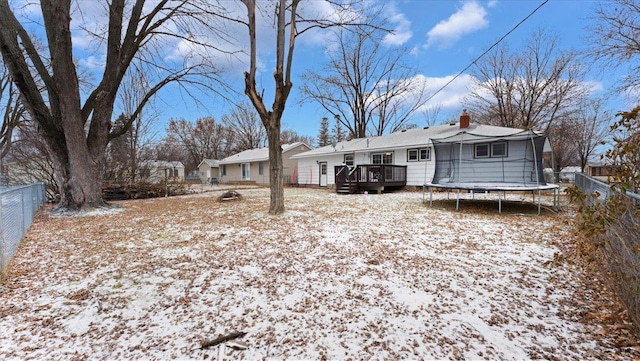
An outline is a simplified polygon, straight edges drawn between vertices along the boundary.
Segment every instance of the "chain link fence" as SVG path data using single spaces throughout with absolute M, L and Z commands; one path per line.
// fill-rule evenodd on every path
M 590 206 L 602 207 L 609 216 L 606 232 L 598 237 L 597 241 L 602 244 L 602 250 L 606 266 L 606 274 L 613 286 L 618 292 L 620 299 L 624 303 L 637 331 L 640 332 L 640 201 L 640 195 L 632 192 L 620 192 L 608 184 L 582 174 L 576 174 L 576 185 L 581 192 L 587 196 L 585 201 Z M 610 197 L 615 197 L 612 203 L 608 202 Z
M 21 240 L 26 234 L 28 229 L 32 222 L 35 213 L 46 200 L 45 186 L 42 182 L 36 184 L 4 188 L 0 188 L 0 274 L 1 276 L 9 262 L 15 253 Z

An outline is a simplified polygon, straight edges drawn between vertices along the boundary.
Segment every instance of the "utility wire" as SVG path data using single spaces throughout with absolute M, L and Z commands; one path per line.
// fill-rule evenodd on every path
M 452 78 L 452 79 L 445 84 L 434 93 L 425 100 L 425 103 L 429 101 L 461 75 L 472 66 L 492 49 L 505 39 L 509 35 L 519 27 L 523 23 L 527 20 L 543 6 L 550 0 L 545 0 L 529 14 L 519 22 L 510 30 L 494 43 L 486 50 Z

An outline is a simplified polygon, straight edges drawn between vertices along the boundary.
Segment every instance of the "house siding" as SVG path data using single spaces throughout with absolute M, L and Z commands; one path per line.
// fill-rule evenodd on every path
M 452 161 L 452 159 L 459 159 L 458 154 L 461 149 L 457 146 L 451 147 L 450 154 L 438 154 L 439 172 L 439 179 L 433 180 L 438 183 L 458 182 L 463 183 L 472 183 L 480 180 L 483 182 L 518 182 L 527 183 L 536 182 L 536 171 L 534 162 L 524 162 L 524 159 L 533 159 L 533 152 L 531 143 L 527 140 L 507 141 L 507 157 L 474 158 L 474 144 L 464 144 L 462 148 L 462 161 Z
M 327 185 L 335 185 L 335 166 L 342 165 L 344 158 L 342 153 L 336 154 L 321 156 L 317 158 L 302 158 L 298 159 L 298 183 L 302 185 L 320 185 L 320 180 L 319 176 L 320 170 L 319 162 L 327 162 Z
M 427 161 L 407 162 L 407 149 L 416 149 L 417 147 L 388 150 L 374 150 L 361 152 L 347 153 L 340 153 L 328 155 L 318 155 L 317 157 L 301 158 L 298 159 L 298 183 L 302 185 L 319 185 L 319 162 L 327 162 L 327 181 L 328 185 L 335 185 L 335 166 L 339 166 L 343 164 L 345 154 L 354 154 L 354 165 L 372 164 L 372 154 L 389 152 L 393 153 L 394 165 L 400 165 L 407 166 L 407 186 L 422 186 L 425 182 L 425 167 L 428 182 L 432 179 L 435 169 L 435 163 L 433 160 L 433 150 L 431 150 L 431 159 Z M 426 146 L 420 146 L 420 148 L 426 148 Z
M 286 182 L 292 182 L 295 175 L 297 175 L 297 160 L 289 158 L 292 156 L 310 150 L 306 145 L 301 144 L 284 152 L 283 153 L 283 176 Z M 250 169 L 249 180 L 255 182 L 260 185 L 268 185 L 270 181 L 270 163 L 268 159 L 261 161 L 254 161 L 248 162 L 250 165 Z M 226 163 L 226 175 L 220 177 L 220 181 L 223 183 L 242 181 L 242 170 L 241 163 Z M 263 174 L 259 174 L 259 163 L 263 162 Z
M 218 178 L 218 180 L 220 176 L 219 173 L 219 168 L 217 167 L 212 167 L 208 164 L 206 163 L 202 163 L 199 168 L 199 177 L 202 183 L 208 182 L 211 178 Z

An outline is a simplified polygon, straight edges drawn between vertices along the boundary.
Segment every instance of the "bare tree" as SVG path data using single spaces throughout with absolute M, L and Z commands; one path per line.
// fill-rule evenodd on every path
M 280 214 L 284 212 L 283 164 L 281 142 L 281 119 L 284 112 L 286 103 L 292 89 L 291 74 L 295 47 L 297 37 L 310 29 L 344 25 L 349 23 L 342 18 L 337 21 L 326 18 L 307 18 L 298 13 L 299 0 L 274 0 L 271 4 L 275 4 L 274 13 L 276 40 L 275 45 L 274 94 L 274 99 L 270 110 L 266 107 L 263 97 L 263 92 L 259 92 L 256 85 L 257 61 L 258 54 L 257 43 L 256 0 L 242 0 L 247 10 L 247 20 L 245 24 L 248 28 L 250 48 L 249 52 L 250 60 L 249 70 L 244 73 L 245 85 L 245 93 L 257 111 L 266 131 L 269 150 L 270 178 L 270 199 L 269 214 Z M 348 3 L 335 4 L 335 6 L 341 6 L 343 11 L 338 11 L 335 13 L 344 16 L 351 13 L 351 7 Z
M 588 40 L 591 45 L 587 54 L 597 60 L 601 60 L 601 65 L 607 68 L 628 66 L 627 74 L 620 82 L 617 90 L 625 91 L 630 94 L 635 93 L 634 99 L 640 94 L 640 79 L 637 75 L 640 71 L 640 20 L 640 2 L 636 0 L 614 0 L 600 3 L 596 9 L 594 19 L 590 24 Z
M 531 36 L 521 51 L 511 52 L 506 45 L 498 46 L 485 57 L 478 61 L 474 70 L 474 76 L 477 82 L 476 87 L 464 104 L 476 117 L 480 122 L 502 126 L 529 129 L 536 128 L 548 132 L 557 119 L 563 119 L 576 108 L 580 100 L 584 98 L 587 90 L 582 81 L 583 71 L 577 62 L 577 56 L 573 51 L 560 51 L 557 38 L 539 30 Z
M 362 138 L 370 134 L 378 135 L 399 130 L 418 110 L 426 100 L 424 83 L 415 78 L 415 72 L 403 62 L 403 57 L 410 52 L 404 47 L 391 48 L 383 44 L 382 39 L 388 32 L 383 29 L 385 23 L 379 20 L 379 14 L 374 14 L 366 20 L 367 25 L 353 29 L 337 28 L 334 33 L 336 40 L 333 46 L 335 50 L 329 52 L 329 60 L 322 71 L 311 71 L 303 75 L 304 82 L 302 88 L 305 97 L 303 101 L 316 101 L 329 113 L 340 116 L 339 120 L 353 138 Z M 377 25 L 376 29 L 372 29 L 373 24 Z
M 223 115 L 222 120 L 223 124 L 231 131 L 234 136 L 233 140 L 236 144 L 230 150 L 238 152 L 250 149 L 258 148 L 264 146 L 266 139 L 265 129 L 260 121 L 254 108 L 250 105 L 246 103 L 241 103 L 228 115 Z M 228 157 L 230 154 L 226 154 Z
M 559 177 L 563 168 L 569 166 L 579 164 L 578 151 L 578 144 L 574 141 L 578 128 L 575 127 L 576 122 L 572 118 L 568 117 L 566 118 L 556 119 L 553 127 L 549 129 L 548 134 L 553 150 L 551 156 L 553 159 L 551 163 L 552 168 L 557 181 L 559 181 Z
M 157 116 L 152 102 L 148 102 L 142 111 L 136 112 L 138 105 L 142 102 L 143 98 L 150 90 L 150 85 L 145 73 L 137 71 L 129 71 L 125 77 L 119 95 L 122 111 L 126 116 L 122 126 L 131 123 L 129 129 L 121 136 L 113 139 L 112 142 L 124 137 L 127 156 L 126 163 L 130 183 L 135 183 L 140 163 L 150 159 L 142 157 L 141 150 L 152 142 L 155 135 L 151 127 Z M 136 117 L 131 121 L 127 118 L 134 116 Z
M 0 128 L 0 167 L 2 164 L 2 160 L 9 151 L 13 137 L 14 131 L 23 120 L 25 113 L 25 109 L 19 97 L 19 93 L 7 69 L 0 64 L 0 106 L 4 109 L 3 113 L 2 124 Z
M 44 0 L 40 2 L 43 28 L 47 41 L 48 52 L 38 51 L 31 36 L 16 16 L 8 0 L 0 0 L 0 48 L 4 61 L 23 97 L 26 109 L 39 127 L 39 131 L 47 146 L 47 153 L 54 165 L 60 200 L 59 206 L 70 209 L 103 205 L 102 190 L 102 174 L 106 148 L 108 143 L 128 130 L 149 99 L 169 83 L 212 86 L 216 72 L 205 56 L 195 56 L 197 51 L 205 52 L 213 47 L 205 40 L 197 40 L 192 34 L 219 34 L 213 17 L 224 10 L 215 3 L 203 0 L 157 1 L 147 4 L 145 0 L 112 0 L 103 8 L 107 13 L 108 23 L 104 29 L 90 33 L 103 48 L 97 51 L 104 52 L 105 64 L 99 83 L 82 96 L 80 88 L 79 72 L 73 58 L 71 19 L 77 19 L 71 10 L 73 3 L 69 0 L 58 1 Z M 132 66 L 138 67 L 138 71 L 156 75 L 153 82 L 124 127 L 115 130 L 111 125 L 114 105 L 123 77 Z M 192 49 L 192 54 L 183 54 L 185 62 L 168 61 L 160 63 L 166 48 L 172 42 L 182 42 Z M 79 2 L 76 7 L 95 5 L 90 2 Z
M 610 119 L 612 119 L 612 113 L 604 109 L 604 99 L 587 99 L 571 118 L 574 121 L 572 126 L 575 130 L 572 137 L 569 141 L 575 144 L 576 154 L 579 159 L 581 170 L 583 173 L 591 157 L 592 158 L 597 147 L 601 145 L 611 136 L 612 132 L 610 124 Z
M 629 111 L 621 112 L 616 115 L 621 118 L 616 120 L 612 126 L 614 133 L 612 140 L 612 147 L 605 153 L 605 157 L 611 161 L 617 168 L 613 180 L 625 189 L 635 193 L 640 192 L 640 106 L 637 106 Z
M 176 138 L 189 155 L 189 160 L 185 165 L 186 170 L 194 170 L 203 159 L 220 159 L 224 145 L 224 137 L 227 130 L 224 125 L 218 122 L 212 117 L 205 117 L 196 120 L 195 124 L 184 119 L 177 120 L 171 119 L 168 126 L 167 131 L 168 136 Z
M 301 135 L 296 132 L 292 130 L 283 130 L 281 133 L 281 141 L 284 143 L 289 144 L 297 142 L 301 142 L 306 144 L 312 147 L 315 142 L 315 140 L 313 137 Z
M 35 181 L 45 183 L 46 190 L 49 199 L 53 200 L 56 196 L 58 187 L 54 173 L 53 164 L 47 156 L 46 146 L 41 137 L 38 131 L 38 126 L 34 121 L 25 120 L 15 130 L 15 140 L 6 155 L 5 162 L 9 169 L 6 180 L 7 184 L 23 184 L 32 183 Z
M 424 108 L 421 110 L 421 114 L 422 114 L 425 121 L 425 125 L 428 126 L 432 126 L 438 124 L 438 119 L 440 115 L 441 109 L 441 105 L 438 104 L 438 105 L 434 107 Z

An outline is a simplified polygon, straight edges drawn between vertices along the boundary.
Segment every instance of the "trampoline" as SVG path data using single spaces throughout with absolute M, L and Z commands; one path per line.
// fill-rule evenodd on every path
M 480 192 L 498 192 L 498 211 L 502 213 L 502 199 L 506 197 L 506 192 L 531 192 L 535 203 L 535 194 L 538 194 L 538 214 L 540 214 L 542 191 L 553 191 L 553 208 L 558 209 L 559 186 L 555 184 L 547 184 L 544 178 L 542 160 L 544 150 L 551 150 L 546 136 L 536 131 L 485 126 L 477 132 L 462 131 L 454 135 L 438 139 L 431 139 L 435 158 L 434 174 L 431 182 L 427 182 L 426 170 L 423 191 L 423 202 L 427 188 L 429 192 L 429 202 L 432 206 L 434 188 L 453 190 L 457 190 L 456 210 L 459 210 L 460 192 L 464 190 L 474 194 Z

